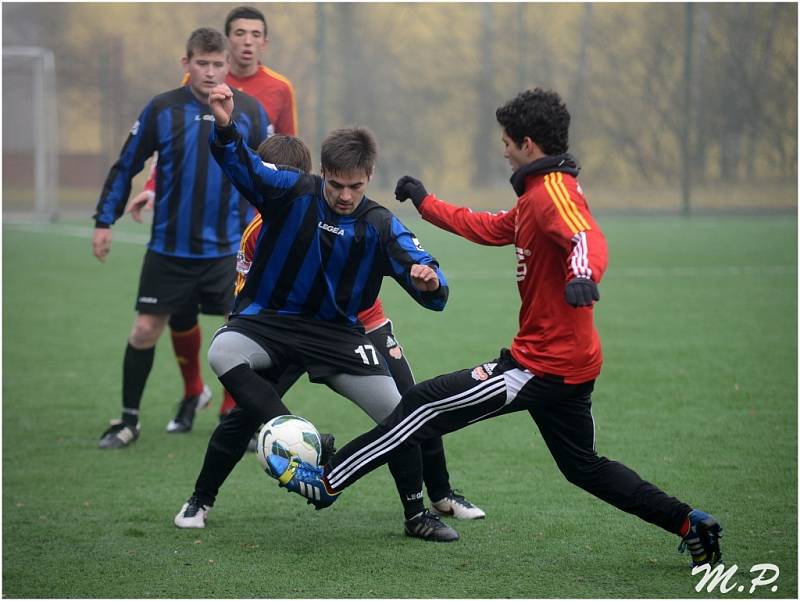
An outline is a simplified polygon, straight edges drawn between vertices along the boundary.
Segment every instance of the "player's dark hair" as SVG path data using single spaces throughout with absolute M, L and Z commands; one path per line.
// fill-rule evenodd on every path
M 286 135 L 276 134 L 264 140 L 259 146 L 257 151 L 262 160 L 270 163 L 292 167 L 309 174 L 312 170 L 312 161 L 310 151 L 304 142 L 300 138 Z
M 264 34 L 264 38 L 267 38 L 268 28 L 266 20 L 262 12 L 251 6 L 240 6 L 231 10 L 228 14 L 225 21 L 225 33 L 226 37 L 230 35 L 231 22 L 238 19 L 243 19 L 260 20 L 263 24 Z
M 340 175 L 359 170 L 364 171 L 368 176 L 372 175 L 377 157 L 378 147 L 373 133 L 367 127 L 353 126 L 334 130 L 323 140 L 321 148 L 321 168 L 327 174 L 336 174 Z
M 515 98 L 496 110 L 496 118 L 507 134 L 517 145 L 521 145 L 525 137 L 530 137 L 546 155 L 556 155 L 564 153 L 569 149 L 568 134 L 570 120 L 570 114 L 558 94 L 553 91 L 545 91 L 539 88 L 521 93 Z
M 212 28 L 199 28 L 192 32 L 188 39 L 186 49 L 186 55 L 187 59 L 191 59 L 195 52 L 204 54 L 218 52 L 223 52 L 227 51 L 227 42 L 220 32 Z

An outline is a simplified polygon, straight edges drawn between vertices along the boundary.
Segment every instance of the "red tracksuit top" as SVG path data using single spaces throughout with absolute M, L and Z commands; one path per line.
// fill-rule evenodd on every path
M 516 276 L 521 302 L 518 331 L 511 346 L 511 354 L 518 363 L 536 375 L 563 376 L 565 383 L 575 384 L 595 379 L 600 374 L 602 359 L 600 339 L 594 324 L 592 307 L 574 308 L 565 301 L 565 283 L 578 275 L 599 282 L 607 266 L 607 248 L 604 236 L 590 213 L 577 179 L 570 172 L 558 171 L 543 173 L 529 169 L 517 177 L 519 198 L 512 209 L 495 214 L 485 212 L 479 213 L 449 204 L 430 194 L 423 200 L 419 210 L 424 220 L 479 244 L 495 246 L 514 244 L 516 253 Z

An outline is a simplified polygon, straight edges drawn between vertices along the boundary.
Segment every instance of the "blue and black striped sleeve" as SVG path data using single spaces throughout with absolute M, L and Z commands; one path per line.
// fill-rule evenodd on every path
M 143 169 L 145 162 L 157 149 L 157 133 L 156 112 L 152 100 L 144 109 L 132 128 L 117 160 L 110 170 L 97 203 L 94 218 L 96 227 L 109 227 L 123 214 L 130 192 L 132 178 Z
M 422 306 L 435 311 L 442 311 L 447 303 L 449 292 L 449 287 L 444 274 L 441 270 L 437 260 L 422 248 L 415 235 L 402 224 L 393 214 L 384 233 L 384 247 L 386 251 L 391 276 Z M 428 292 L 417 289 L 411 281 L 410 270 L 413 264 L 425 265 L 434 269 L 439 280 L 439 286 L 437 290 Z
M 237 130 L 235 122 L 222 128 L 215 125 L 211 130 L 209 140 L 212 155 L 226 175 L 242 195 L 262 213 L 278 204 L 290 202 L 295 199 L 289 192 L 305 177 L 309 177 L 295 170 L 279 168 L 275 165 L 263 162 L 258 154 L 251 150 L 244 142 L 241 135 Z

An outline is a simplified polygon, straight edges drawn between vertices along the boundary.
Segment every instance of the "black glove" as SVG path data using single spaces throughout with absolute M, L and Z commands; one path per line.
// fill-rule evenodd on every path
M 574 307 L 591 306 L 593 301 L 599 301 L 599 290 L 595 282 L 586 277 L 576 277 L 567 283 L 565 289 L 565 296 L 567 303 Z
M 422 202 L 428 193 L 421 181 L 406 174 L 398 180 L 395 190 L 395 196 L 396 200 L 403 202 L 409 198 L 411 199 L 416 208 L 419 208 Z

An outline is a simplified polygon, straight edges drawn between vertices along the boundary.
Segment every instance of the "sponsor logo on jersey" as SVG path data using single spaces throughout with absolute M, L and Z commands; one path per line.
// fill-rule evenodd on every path
M 417 250 L 425 252 L 419 241 L 416 237 L 412 237 L 412 241 Z
M 159 300 L 155 297 L 142 296 L 137 300 L 141 303 L 146 304 L 157 304 Z
M 201 115 L 196 115 L 194 120 L 197 121 L 214 121 L 215 119 L 213 115 L 209 114 L 205 114 Z
M 483 366 L 478 366 L 472 370 L 471 375 L 472 378 L 478 381 L 483 381 L 488 380 L 489 376 Z
M 484 363 L 482 366 L 486 372 L 490 375 L 494 374 L 493 373 L 494 368 L 496 367 L 497 363 Z
M 320 221 L 318 224 L 318 228 L 325 230 L 336 235 L 343 236 L 345 235 L 345 231 L 341 228 L 324 223 Z
M 137 135 L 140 128 L 140 122 L 138 119 L 133 125 L 130 131 L 131 136 L 135 136 Z

